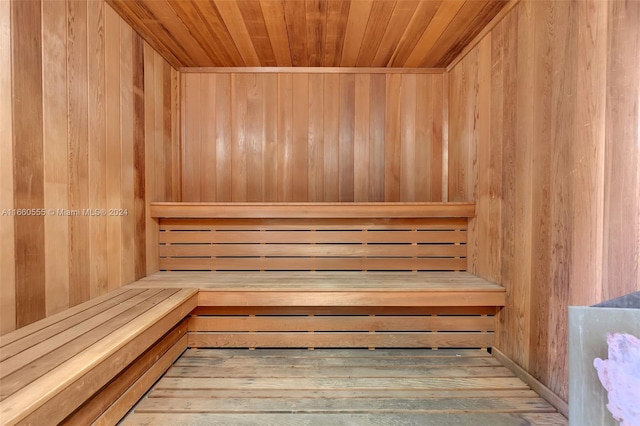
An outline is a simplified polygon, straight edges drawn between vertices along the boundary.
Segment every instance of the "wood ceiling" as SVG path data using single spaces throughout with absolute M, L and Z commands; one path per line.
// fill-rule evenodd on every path
M 507 0 L 239 0 L 106 0 L 109 4 L 175 67 L 446 67 L 505 5 Z

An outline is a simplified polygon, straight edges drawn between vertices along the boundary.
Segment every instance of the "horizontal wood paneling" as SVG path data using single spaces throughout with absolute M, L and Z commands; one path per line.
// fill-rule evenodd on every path
M 442 201 L 442 99 L 444 95 L 443 76 L 438 74 L 330 74 L 280 73 L 276 75 L 258 73 L 186 73 L 181 75 L 184 91 L 182 117 L 184 153 L 182 164 L 182 201 L 322 201 Z
M 240 1 L 214 0 L 207 2 L 169 2 L 153 0 L 107 0 L 141 35 L 175 67 L 236 66 L 300 66 L 305 67 L 340 66 L 439 67 L 446 66 L 484 27 L 508 2 L 504 0 L 489 0 L 485 1 L 403 0 L 364 1 L 360 0 L 306 0 L 296 1 L 246 0 Z
M 145 212 L 149 201 L 170 201 L 178 198 L 179 187 L 172 182 L 179 179 L 179 148 L 175 150 L 178 74 L 156 52 L 144 52 L 143 40 L 110 7 L 100 1 L 88 3 L 70 0 L 63 2 L 36 1 L 22 2 L 2 2 L 0 12 L 0 93 L 6 101 L 0 108 L 2 174 L 0 208 L 6 212 L 0 219 L 2 266 L 1 272 L 2 334 L 119 287 L 145 275 L 147 266 Z M 154 185 L 151 192 L 145 192 L 147 172 L 151 174 Z M 156 58 L 145 71 L 145 54 Z M 145 154 L 145 141 L 149 142 L 153 157 Z M 159 78 L 145 82 L 145 76 L 153 73 Z M 157 237 L 157 229 L 150 229 L 152 238 Z M 37 209 L 29 212 L 11 209 Z
M 507 305 L 500 315 L 498 348 L 567 401 L 567 305 L 587 305 L 640 290 L 640 146 L 638 133 L 640 32 L 640 4 L 633 2 L 586 2 L 522 1 L 450 72 L 449 198 L 454 201 L 476 201 L 477 219 L 469 227 L 469 270 L 483 277 L 501 282 L 507 289 Z

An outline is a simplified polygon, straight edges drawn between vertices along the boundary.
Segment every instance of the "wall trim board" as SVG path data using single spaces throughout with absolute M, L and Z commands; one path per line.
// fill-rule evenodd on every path
M 182 73 L 297 73 L 320 74 L 442 74 L 448 71 L 444 68 L 396 68 L 374 67 L 182 67 L 177 70 Z
M 566 402 L 525 370 L 513 361 L 497 348 L 492 347 L 492 355 L 502 364 L 528 385 L 539 395 L 560 412 L 563 416 L 568 417 L 569 411 L 568 403 Z
M 494 28 L 498 24 L 503 20 L 520 1 L 521 0 L 510 0 L 503 8 L 476 36 L 446 67 L 447 74 L 474 49 Z

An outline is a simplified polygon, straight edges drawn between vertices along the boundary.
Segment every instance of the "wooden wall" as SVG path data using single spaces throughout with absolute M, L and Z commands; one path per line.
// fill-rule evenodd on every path
M 498 347 L 567 401 L 567 328 L 567 305 L 587 305 L 640 290 L 640 72 L 640 2 L 605 2 L 589 0 L 576 2 L 522 1 L 469 55 L 450 72 L 449 193 L 451 201 L 477 201 L 477 217 L 469 244 L 474 248 L 469 267 L 479 275 L 503 283 L 507 289 L 507 305 L 502 314 Z
M 164 171 L 173 153 L 166 149 L 177 126 L 170 118 L 178 102 L 168 94 L 177 91 L 178 74 L 144 44 L 143 40 L 103 1 L 34 1 L 0 2 L 0 112 L 0 237 L 1 333 L 9 331 L 116 288 L 147 274 L 146 236 L 147 228 L 146 201 L 172 199 L 174 193 L 166 190 L 173 181 L 171 170 Z M 82 209 L 105 210 L 94 216 L 83 215 Z M 66 216 L 63 211 L 80 211 L 78 216 Z
M 444 79 L 442 74 L 284 73 L 186 73 L 182 74 L 183 106 L 183 138 L 182 201 L 441 201 L 443 194 L 443 121 Z

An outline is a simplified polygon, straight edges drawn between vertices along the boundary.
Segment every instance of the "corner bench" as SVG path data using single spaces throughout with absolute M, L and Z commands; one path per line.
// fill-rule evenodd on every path
M 474 204 L 453 203 L 269 204 L 265 203 L 223 204 L 154 203 L 150 209 L 159 226 L 157 249 L 161 272 L 0 337 L 0 423 L 5 424 L 116 424 L 187 347 L 365 347 L 492 347 L 496 312 L 505 304 L 504 288 L 466 273 L 466 221 L 473 216 Z
M 122 288 L 0 337 L 0 423 L 7 425 L 20 423 L 37 425 L 62 423 L 85 425 L 94 423 L 115 425 L 187 347 L 185 317 L 197 306 L 197 289 L 140 289 Z

